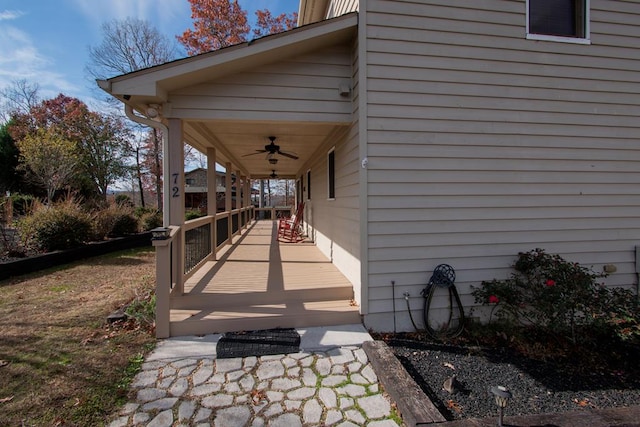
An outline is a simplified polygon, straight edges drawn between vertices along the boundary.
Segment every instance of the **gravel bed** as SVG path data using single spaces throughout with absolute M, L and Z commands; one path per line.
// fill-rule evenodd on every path
M 640 377 L 620 371 L 608 372 L 579 372 L 563 365 L 528 359 L 506 350 L 477 347 L 453 346 L 402 339 L 391 339 L 386 342 L 408 372 L 447 419 L 451 420 L 492 417 L 498 415 L 494 397 L 489 392 L 490 386 L 504 385 L 514 394 L 505 411 L 505 416 L 557 413 L 588 408 L 622 407 L 640 404 Z M 451 394 L 443 388 L 445 381 L 455 375 L 457 387 Z M 578 365 L 581 360 L 574 360 Z

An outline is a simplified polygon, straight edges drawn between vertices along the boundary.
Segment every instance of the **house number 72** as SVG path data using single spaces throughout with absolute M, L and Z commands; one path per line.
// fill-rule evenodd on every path
M 179 197 L 180 193 L 180 189 L 178 185 L 178 181 L 179 173 L 173 173 L 172 175 L 173 179 L 172 196 L 173 197 Z

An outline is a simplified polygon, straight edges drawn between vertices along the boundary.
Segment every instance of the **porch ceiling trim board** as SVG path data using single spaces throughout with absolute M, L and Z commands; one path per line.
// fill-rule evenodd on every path
M 218 162 L 222 164 L 226 161 L 232 163 L 235 167 L 239 168 L 241 172 L 247 176 L 251 175 L 249 171 L 243 166 L 241 161 L 229 151 L 225 145 L 218 139 L 212 130 L 201 122 L 185 122 L 184 131 L 185 141 L 201 152 L 206 152 L 207 148 L 212 147 L 217 150 Z
M 293 56 L 346 42 L 355 38 L 358 18 L 356 12 L 339 17 L 300 27 L 281 33 L 268 36 L 233 46 L 122 75 L 100 82 L 100 86 L 108 92 L 126 102 L 123 96 L 136 97 L 132 101 L 138 111 L 143 111 L 147 103 L 165 103 L 170 92 L 183 87 L 191 86 L 218 78 L 245 69 L 258 67 L 263 64 L 269 63 Z

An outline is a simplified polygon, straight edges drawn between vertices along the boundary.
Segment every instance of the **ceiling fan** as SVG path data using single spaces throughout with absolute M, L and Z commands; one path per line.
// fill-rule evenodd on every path
M 275 170 L 272 170 L 272 174 L 269 175 L 270 178 L 274 179 L 278 177 L 278 176 Z
M 241 157 L 245 157 L 263 153 L 267 153 L 267 158 L 272 158 L 276 154 L 296 160 L 299 158 L 295 154 L 285 152 L 280 150 L 280 146 L 275 144 L 276 136 L 269 136 L 270 144 L 265 145 L 263 150 L 254 150 L 257 152 L 246 154 Z

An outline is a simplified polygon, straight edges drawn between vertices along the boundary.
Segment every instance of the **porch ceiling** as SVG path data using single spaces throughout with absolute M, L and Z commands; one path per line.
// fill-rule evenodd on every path
M 280 108 L 257 107 L 262 116 L 238 118 L 244 113 L 237 105 L 227 116 L 224 112 L 224 101 L 215 106 L 217 110 L 209 115 L 202 110 L 215 108 L 210 105 L 223 98 L 217 95 L 225 89 L 225 84 L 209 91 L 209 99 L 197 92 L 211 82 L 221 81 L 292 58 L 335 47 L 349 45 L 357 35 L 358 14 L 350 14 L 311 24 L 308 19 L 304 21 L 306 25 L 284 32 L 237 45 L 137 71 L 98 82 L 101 88 L 133 109 L 141 116 L 145 116 L 150 107 L 163 110 L 166 118 L 179 118 L 183 120 L 184 141 L 204 153 L 210 148 L 216 148 L 216 162 L 224 166 L 229 161 L 232 169 L 252 178 L 267 178 L 274 170 L 280 178 L 294 178 L 308 169 L 314 156 L 326 155 L 323 146 L 329 147 L 333 140 L 346 129 L 350 122 L 348 98 L 339 94 L 340 85 L 351 78 L 351 71 L 338 61 L 321 63 L 317 66 L 326 71 L 324 75 L 318 76 L 308 72 L 294 77 L 295 82 L 287 89 L 294 92 L 294 99 L 282 98 L 277 91 L 263 96 L 263 100 L 278 98 Z M 246 156 L 264 148 L 270 142 L 268 136 L 276 136 L 275 142 L 282 151 L 299 156 L 296 160 L 276 154 L 277 164 L 270 164 L 265 153 Z M 308 12 L 316 10 L 325 0 L 304 2 L 309 4 Z M 318 114 L 310 105 L 314 102 L 322 106 Z M 323 85 L 306 84 L 315 79 L 322 79 Z M 283 70 L 271 69 L 269 74 L 276 77 Z M 282 81 L 264 87 L 284 87 Z M 283 111 L 282 102 L 288 103 L 289 110 Z M 295 102 L 303 102 L 305 108 L 300 107 Z M 309 100 L 310 93 L 318 97 Z M 199 88 L 194 92 L 189 92 L 190 88 Z M 303 78 L 308 78 L 307 82 L 299 82 Z M 243 86 L 235 82 L 237 88 Z M 231 96 L 227 90 L 225 96 Z
M 216 162 L 224 166 L 226 162 L 231 162 L 233 171 L 239 170 L 246 175 L 254 179 L 267 178 L 274 170 L 279 178 L 294 178 L 308 169 L 315 156 L 324 155 L 321 149 L 324 145 L 328 149 L 335 135 L 345 130 L 345 126 L 323 123 L 270 122 L 244 121 L 240 122 L 228 121 L 188 121 L 184 127 L 185 141 L 205 154 L 208 148 L 216 148 Z M 271 157 L 277 160 L 275 166 L 269 163 L 267 153 L 255 153 L 270 143 L 268 136 L 276 136 L 275 144 L 280 146 L 280 150 L 298 156 L 298 160 L 277 154 Z

